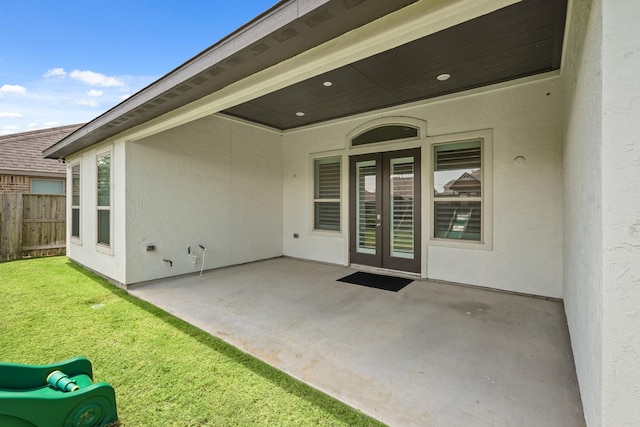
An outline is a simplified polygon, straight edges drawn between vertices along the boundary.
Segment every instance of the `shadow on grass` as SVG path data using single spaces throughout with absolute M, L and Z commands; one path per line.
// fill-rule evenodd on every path
M 66 264 L 74 270 L 84 275 L 93 282 L 119 297 L 134 305 L 159 319 L 170 326 L 194 339 L 204 345 L 247 368 L 276 386 L 297 397 L 303 399 L 346 424 L 354 423 L 356 417 L 360 423 L 375 426 L 385 425 L 373 419 L 341 402 L 269 365 L 253 356 L 177 317 L 149 303 L 131 295 L 125 290 L 118 287 L 96 274 L 69 260 Z

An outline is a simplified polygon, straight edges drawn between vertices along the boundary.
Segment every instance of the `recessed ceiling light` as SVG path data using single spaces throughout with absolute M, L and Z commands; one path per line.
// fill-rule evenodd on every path
M 326 81 L 322 84 L 326 87 L 329 87 L 333 85 L 334 84 L 330 81 Z
M 296 114 L 295 112 L 296 116 L 301 117 L 305 115 L 305 113 L 303 112 L 296 112 Z
M 437 80 L 441 81 L 445 81 L 449 79 L 451 76 L 450 74 L 444 73 L 437 76 Z

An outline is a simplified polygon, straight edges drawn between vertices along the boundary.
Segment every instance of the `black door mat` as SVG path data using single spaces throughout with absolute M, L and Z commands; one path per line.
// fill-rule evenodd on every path
M 336 280 L 337 281 L 365 286 L 390 291 L 397 292 L 413 281 L 413 280 L 405 278 L 392 276 L 381 275 L 363 272 L 357 272 Z

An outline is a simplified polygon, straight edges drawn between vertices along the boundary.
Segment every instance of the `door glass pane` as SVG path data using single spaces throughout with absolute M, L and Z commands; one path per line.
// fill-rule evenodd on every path
M 356 180 L 357 184 L 356 205 L 356 251 L 360 253 L 372 254 L 376 254 L 376 200 L 376 160 L 356 162 Z
M 481 141 L 469 141 L 459 143 L 438 145 L 434 147 L 434 197 L 481 197 Z
M 390 208 L 391 220 L 388 224 L 391 226 L 390 235 L 390 249 L 391 256 L 412 259 L 414 258 L 414 162 L 413 157 L 399 158 L 391 159 L 390 164 Z

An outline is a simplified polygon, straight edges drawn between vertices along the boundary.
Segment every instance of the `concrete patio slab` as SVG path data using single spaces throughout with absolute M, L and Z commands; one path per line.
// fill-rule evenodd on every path
M 354 272 L 348 268 L 284 258 L 279 258 L 186 276 L 130 287 L 130 293 L 175 315 L 389 425 L 398 426 L 585 426 L 562 302 L 418 279 L 397 293 L 343 283 L 335 280 Z

